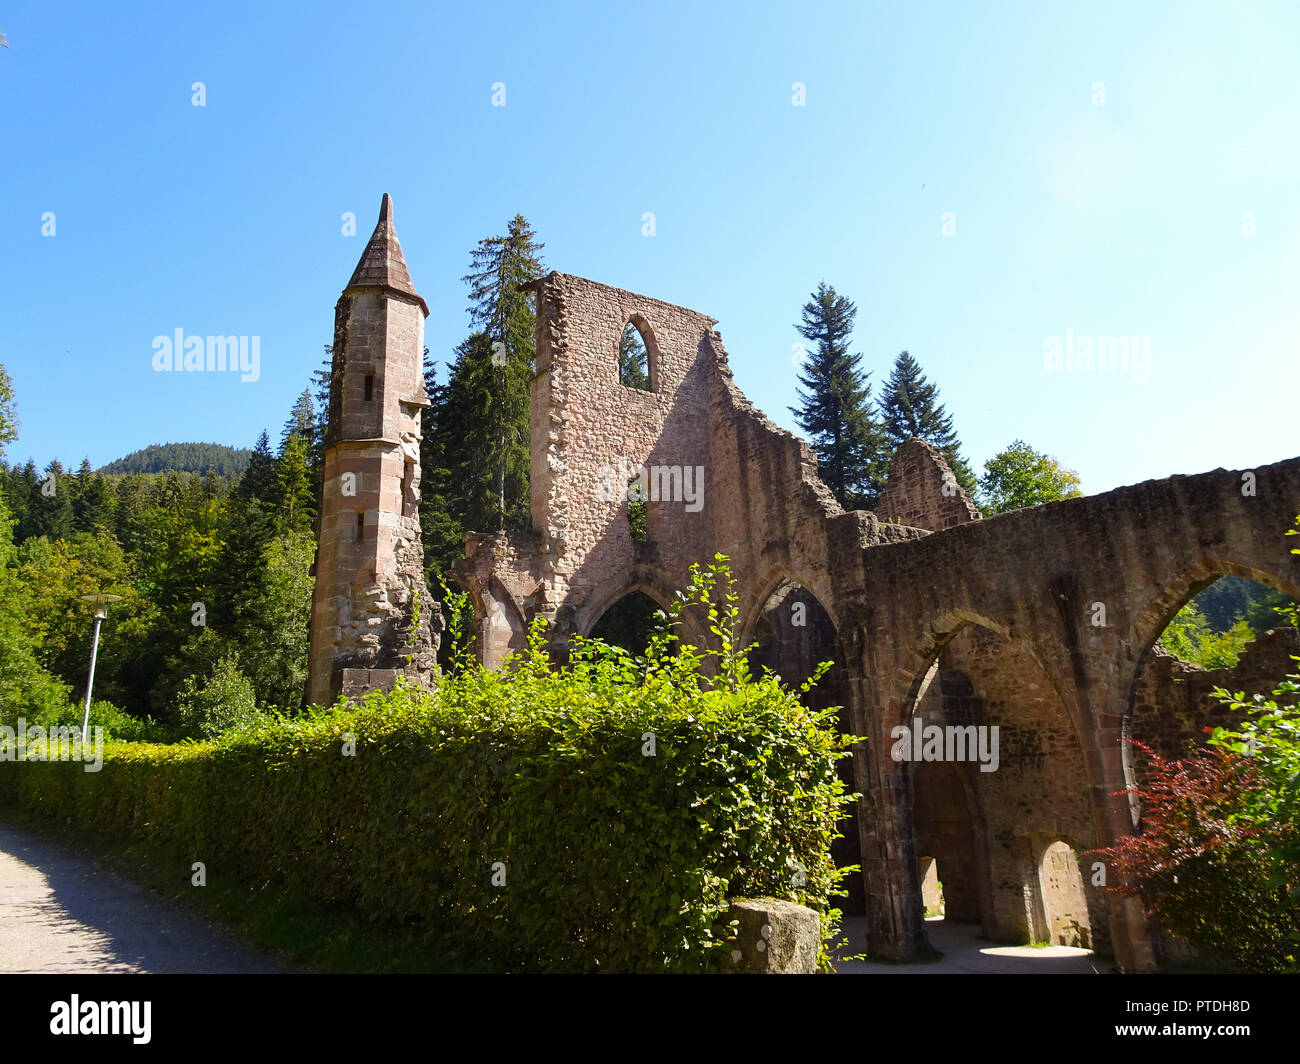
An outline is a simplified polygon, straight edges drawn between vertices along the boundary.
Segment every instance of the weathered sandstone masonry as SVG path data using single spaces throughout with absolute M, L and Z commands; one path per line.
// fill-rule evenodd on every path
M 312 611 L 308 703 L 322 704 L 393 686 L 399 676 L 426 684 L 435 672 L 441 613 L 425 584 L 418 508 L 420 476 L 419 450 L 421 411 L 429 403 L 423 384 L 423 328 L 428 309 L 411 282 L 393 224 L 391 199 L 385 194 L 377 227 L 336 307 L 330 400 Z
M 804 675 L 815 658 L 835 658 L 844 727 L 864 738 L 853 758 L 853 783 L 863 796 L 846 828 L 863 870 L 853 892 L 868 917 L 868 949 L 877 955 L 907 959 L 926 949 L 918 861 L 936 859 L 954 917 L 979 921 L 987 935 L 1007 941 L 1064 940 L 1107 950 L 1129 971 L 1158 965 L 1157 943 L 1138 905 L 1101 893 L 1104 871 L 1085 853 L 1132 831 L 1139 810 L 1123 792 L 1136 778 L 1124 735 L 1193 738 L 1203 724 L 1196 713 L 1164 712 L 1166 683 L 1144 666 L 1159 634 L 1184 601 L 1218 577 L 1232 572 L 1300 597 L 1300 565 L 1283 534 L 1300 511 L 1300 459 L 1256 468 L 1256 494 L 1243 496 L 1239 470 L 1172 477 L 982 520 L 937 451 L 917 439 L 900 448 L 877 513 L 843 512 L 817 476 L 815 459 L 805 442 L 769 422 L 737 389 L 714 318 L 571 275 L 552 273 L 537 281 L 537 366 L 532 388 L 532 533 L 471 535 L 457 575 L 474 597 L 479 659 L 494 667 L 521 645 L 531 618 L 546 618 L 558 654 L 572 633 L 587 634 L 607 609 L 635 590 L 665 605 L 685 580 L 690 563 L 728 554 L 742 599 L 745 638 L 759 638 L 761 659 Z M 893 760 L 893 729 L 918 717 L 946 726 L 999 729 L 999 768 L 984 773 L 972 762 Z M 642 466 L 703 468 L 703 505 L 693 511 L 670 493 L 648 504 L 649 536 L 640 543 L 629 529 L 626 499 L 600 491 L 610 471 Z M 630 321 L 646 340 L 651 388 L 643 392 L 618 383 L 618 337 Z M 809 634 L 793 639 L 788 615 L 796 600 L 825 613 Z
M 1249 578 L 1300 599 L 1300 561 L 1284 534 L 1300 510 L 1300 458 L 1253 469 L 1255 494 L 1242 494 L 1242 470 L 1173 477 L 983 519 L 938 452 L 918 439 L 900 447 L 876 513 L 843 512 L 820 479 L 809 445 L 768 421 L 737 389 L 715 320 L 695 311 L 556 271 L 537 280 L 537 357 L 531 395 L 531 532 L 469 535 L 455 574 L 473 598 L 478 660 L 494 668 L 524 645 L 529 621 L 545 618 L 556 657 L 624 597 L 639 591 L 664 606 L 685 583 L 690 565 L 727 554 L 740 594 L 743 639 L 759 644 L 754 661 L 797 683 L 822 659 L 837 662 L 813 697 L 822 705 L 841 705 L 841 726 L 862 739 L 845 769 L 860 796 L 837 850 L 840 862 L 861 864 L 845 908 L 866 914 L 869 952 L 906 960 L 925 953 L 921 870 L 933 900 L 941 879 L 948 918 L 976 921 L 995 940 L 1073 942 L 1110 952 L 1125 970 L 1149 970 L 1161 962 L 1160 945 L 1138 904 L 1102 892 L 1108 873 L 1089 853 L 1133 831 L 1141 809 L 1124 791 L 1138 780 L 1128 736 L 1175 756 L 1216 719 L 1209 686 L 1265 690 L 1289 665 L 1281 635 L 1260 639 L 1232 679 L 1189 669 L 1151 648 L 1171 617 L 1193 595 L 1226 573 Z M 411 284 L 386 196 L 378 225 L 337 307 L 329 427 L 312 618 L 310 701 L 432 678 L 441 616 L 423 581 L 418 516 L 424 303 Z M 996 770 L 969 757 L 894 759 L 896 729 L 921 725 L 997 738 Z M 619 336 L 631 322 L 647 350 L 649 389 L 624 387 L 618 372 Z M 638 539 L 620 482 L 648 467 L 647 535 Z M 687 637 L 708 641 L 688 617 Z

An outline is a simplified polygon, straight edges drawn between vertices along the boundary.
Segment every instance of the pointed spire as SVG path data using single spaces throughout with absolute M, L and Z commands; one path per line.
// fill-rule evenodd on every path
M 419 301 L 427 317 L 428 307 L 414 288 L 393 223 L 393 209 L 391 197 L 384 193 L 378 222 L 346 288 L 363 287 L 382 287 L 410 296 Z

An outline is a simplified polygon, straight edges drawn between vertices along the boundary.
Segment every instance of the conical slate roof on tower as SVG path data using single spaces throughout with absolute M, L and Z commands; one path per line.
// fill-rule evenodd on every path
M 378 222 L 350 280 L 347 287 L 382 287 L 410 296 L 418 300 L 428 315 L 427 306 L 414 288 L 395 229 L 391 197 L 384 193 Z

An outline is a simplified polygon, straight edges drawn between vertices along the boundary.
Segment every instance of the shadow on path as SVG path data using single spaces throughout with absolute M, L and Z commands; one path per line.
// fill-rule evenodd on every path
M 268 973 L 286 970 L 282 964 L 233 940 L 230 935 L 143 888 L 110 873 L 91 858 L 66 845 L 0 821 L 0 973 Z
M 934 948 L 944 954 L 939 960 L 904 964 L 836 960 L 836 968 L 839 974 L 1104 974 L 1112 968 L 1111 962 L 1096 958 L 1091 950 L 1060 946 L 1040 948 L 1001 945 L 980 938 L 980 925 L 961 923 L 938 918 L 926 920 L 926 932 Z M 838 958 L 850 953 L 862 952 L 867 920 L 863 917 L 849 917 L 844 919 L 833 955 Z

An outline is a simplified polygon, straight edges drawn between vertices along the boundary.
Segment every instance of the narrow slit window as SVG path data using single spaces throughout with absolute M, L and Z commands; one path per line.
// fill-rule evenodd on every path
M 373 400 L 373 392 L 374 378 L 373 374 L 367 374 L 364 378 L 364 400 L 368 402 Z
M 364 526 L 365 516 L 364 511 L 357 511 L 356 538 L 359 541 L 364 538 Z

